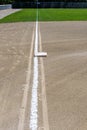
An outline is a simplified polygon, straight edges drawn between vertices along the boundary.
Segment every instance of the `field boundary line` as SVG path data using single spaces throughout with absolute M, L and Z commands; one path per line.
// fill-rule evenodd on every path
M 18 129 L 19 130 L 24 130 L 24 127 L 25 115 L 27 104 L 28 94 L 30 82 L 31 75 L 31 71 L 32 61 L 33 53 L 34 39 L 34 34 L 35 36 L 34 32 L 34 28 L 33 31 L 31 45 L 30 53 L 28 63 L 28 69 L 27 73 L 26 82 L 23 95 L 21 106 L 19 118 Z
M 47 102 L 46 93 L 46 88 L 45 79 L 45 75 L 44 66 L 43 59 L 41 56 L 40 61 L 41 65 L 40 63 L 41 75 L 41 79 L 42 93 L 42 106 L 43 118 L 43 122 L 44 128 L 43 126 L 44 130 L 50 130 L 49 127 L 48 114 Z M 39 29 L 39 42 L 40 40 L 39 45 L 41 53 L 42 51 L 42 46 L 41 37 L 41 33 Z
M 29 126 L 31 130 L 37 130 L 38 126 L 38 89 L 39 85 L 38 87 L 39 81 L 39 71 L 38 73 L 39 66 L 38 61 L 38 57 L 34 57 L 33 60 L 34 64 L 33 62 L 33 79 L 32 90 L 31 99 L 31 103 L 30 118 L 30 122 Z M 34 51 L 34 55 L 38 53 L 38 21 L 36 21 L 36 24 L 35 37 Z

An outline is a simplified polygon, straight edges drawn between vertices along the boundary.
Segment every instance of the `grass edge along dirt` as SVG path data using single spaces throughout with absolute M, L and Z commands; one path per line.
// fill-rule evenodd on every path
M 86 21 L 87 19 L 87 9 L 37 9 L 39 10 L 38 13 L 39 11 L 39 16 L 38 20 L 41 21 Z M 36 9 L 23 9 L 19 11 L 8 16 L 7 16 L 4 18 L 0 20 L 0 23 L 4 23 L 19 22 L 29 22 L 29 21 L 31 22 L 36 21 Z

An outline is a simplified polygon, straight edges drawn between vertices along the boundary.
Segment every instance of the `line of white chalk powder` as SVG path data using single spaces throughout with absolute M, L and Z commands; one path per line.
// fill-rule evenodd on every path
M 34 70 L 33 74 L 34 72 L 33 77 L 33 81 L 32 92 L 31 107 L 30 121 L 30 125 L 29 126 L 31 130 L 37 130 L 38 126 L 38 57 L 34 57 Z M 38 22 L 37 20 L 36 25 L 35 40 L 35 46 L 34 53 L 37 53 L 38 51 Z

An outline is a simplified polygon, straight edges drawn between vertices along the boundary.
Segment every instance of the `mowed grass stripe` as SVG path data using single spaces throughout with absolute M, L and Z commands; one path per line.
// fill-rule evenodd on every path
M 39 9 L 39 21 L 86 21 L 87 19 L 87 9 Z M 36 9 L 24 9 L 20 11 L 12 14 L 0 20 L 0 23 L 15 22 L 25 22 L 32 21 L 36 21 Z

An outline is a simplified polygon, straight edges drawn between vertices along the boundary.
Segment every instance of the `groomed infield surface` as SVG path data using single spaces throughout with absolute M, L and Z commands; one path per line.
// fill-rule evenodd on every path
M 69 21 L 69 19 L 63 21 L 53 20 L 55 21 L 50 20 L 46 21 L 34 21 L 30 22 L 26 21 L 27 22 L 21 21 L 25 16 L 21 16 L 20 22 L 16 21 L 16 23 L 12 22 L 13 23 L 4 23 L 0 24 L 0 130 L 87 130 L 87 21 Z M 38 57 L 34 55 L 38 52 L 47 52 L 47 57 Z M 5 18 L 14 17 L 15 13 L 12 15 Z M 40 17 L 40 11 L 39 14 Z

